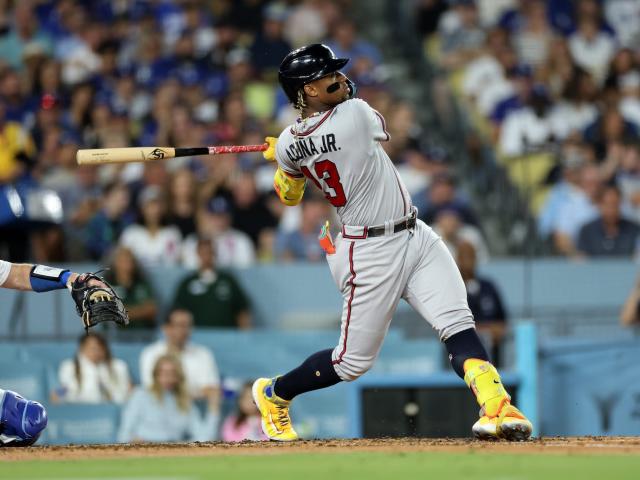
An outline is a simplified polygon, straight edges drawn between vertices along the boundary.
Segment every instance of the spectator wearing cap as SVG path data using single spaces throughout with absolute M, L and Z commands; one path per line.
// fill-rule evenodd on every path
M 197 253 L 199 261 L 198 270 L 184 278 L 177 289 L 174 301 L 174 308 L 188 311 L 192 314 L 195 327 L 215 327 L 248 329 L 251 325 L 250 303 L 242 288 L 231 273 L 216 269 L 214 246 L 210 238 L 202 237 L 197 240 Z
M 275 255 L 278 260 L 293 261 L 291 260 L 316 262 L 324 259 L 324 253 L 318 242 L 318 236 L 324 221 L 329 214 L 328 205 L 324 198 L 317 195 L 307 195 L 301 205 L 301 218 L 299 227 L 294 230 L 288 231 L 280 229 L 277 234 L 275 241 Z
M 138 197 L 138 204 L 141 214 L 139 223 L 128 226 L 123 232 L 120 240 L 120 244 L 130 249 L 136 258 L 144 267 L 155 266 L 169 266 L 179 264 L 182 238 L 179 231 L 176 227 L 163 225 L 166 206 L 162 190 L 158 186 L 153 185 L 145 188 Z
M 439 210 L 435 218 L 432 228 L 441 238 L 452 255 L 456 256 L 459 245 L 463 243 L 473 246 L 475 258 L 481 263 L 486 263 L 489 259 L 489 252 L 481 233 L 475 226 L 463 223 L 460 213 L 457 209 L 445 207 Z
M 638 252 L 638 241 L 640 234 L 640 225 L 621 217 L 621 193 L 616 185 L 608 185 L 603 190 L 598 203 L 600 213 L 599 217 L 583 226 L 578 234 L 577 249 L 580 254 L 590 257 L 615 256 L 631 257 Z
M 478 226 L 477 218 L 469 204 L 459 196 L 456 187 L 456 181 L 453 175 L 447 171 L 434 176 L 433 180 L 427 192 L 427 197 L 428 203 L 424 213 L 421 214 L 421 218 L 425 223 L 430 224 L 434 222 L 439 211 L 446 209 L 457 211 L 463 223 Z
M 198 212 L 197 219 L 197 230 L 199 236 L 211 238 L 216 255 L 216 264 L 222 268 L 245 268 L 252 265 L 255 261 L 255 248 L 249 236 L 243 232 L 232 228 L 231 204 L 224 196 L 217 196 L 208 201 L 205 207 Z M 183 256 L 183 265 L 194 270 L 198 268 L 199 262 L 197 251 L 197 235 L 191 235 L 184 241 Z
M 533 90 L 524 107 L 508 114 L 501 126 L 498 143 L 502 154 L 508 156 L 519 156 L 528 154 L 533 150 L 545 147 L 547 143 L 555 139 L 555 134 L 551 120 L 551 100 L 543 87 L 538 87 Z

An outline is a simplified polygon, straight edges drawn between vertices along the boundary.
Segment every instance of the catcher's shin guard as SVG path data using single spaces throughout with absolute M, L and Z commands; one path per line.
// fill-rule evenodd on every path
M 280 398 L 276 395 L 273 389 L 274 379 L 260 378 L 254 382 L 252 389 L 253 398 L 262 418 L 262 428 L 264 433 L 270 440 L 281 441 L 292 441 L 299 438 L 292 426 L 289 414 L 289 407 L 291 402 Z
M 503 438 L 509 440 L 520 441 L 528 439 L 532 432 L 532 425 L 529 421 L 517 408 L 510 404 L 510 397 L 502 384 L 499 374 L 493 365 L 488 361 L 476 359 L 469 359 L 464 363 L 465 381 L 475 395 L 478 402 L 481 407 L 479 419 L 472 428 L 474 435 L 480 439 Z

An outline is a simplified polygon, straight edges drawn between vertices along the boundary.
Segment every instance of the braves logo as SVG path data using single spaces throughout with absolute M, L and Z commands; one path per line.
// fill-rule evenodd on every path
M 159 160 L 165 158 L 166 154 L 166 152 L 160 148 L 156 148 L 150 152 L 147 156 L 148 159 L 157 160 Z

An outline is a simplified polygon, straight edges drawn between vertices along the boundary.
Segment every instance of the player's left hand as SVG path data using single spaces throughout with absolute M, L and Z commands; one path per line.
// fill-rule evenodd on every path
M 268 161 L 275 161 L 275 151 L 277 142 L 277 138 L 275 137 L 266 137 L 265 142 L 269 144 L 269 147 L 263 153 L 263 157 Z
M 71 294 L 73 299 L 76 304 L 76 309 L 83 321 L 86 330 L 104 321 L 112 321 L 121 325 L 126 325 L 130 322 L 128 315 L 121 300 L 107 281 L 93 273 L 86 273 L 77 276 L 71 285 Z

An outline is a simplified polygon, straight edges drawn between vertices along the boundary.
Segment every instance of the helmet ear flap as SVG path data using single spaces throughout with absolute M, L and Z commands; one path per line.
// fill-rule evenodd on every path
M 355 97 L 357 92 L 357 88 L 355 84 L 352 80 L 347 77 L 346 78 L 346 83 L 349 90 L 349 97 L 350 99 Z

